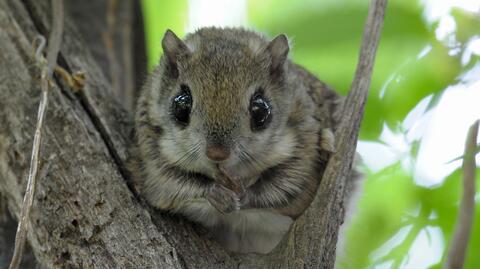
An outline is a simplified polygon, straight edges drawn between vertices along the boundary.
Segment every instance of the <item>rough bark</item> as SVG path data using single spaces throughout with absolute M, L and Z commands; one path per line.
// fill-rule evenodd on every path
M 141 18 L 140 5 L 142 1 L 122 0 L 86 0 L 84 1 L 65 1 L 66 9 L 77 29 L 86 43 L 94 58 L 111 85 L 114 91 L 127 111 L 132 111 L 134 107 L 134 102 L 136 95 L 136 89 L 139 89 L 146 71 L 146 57 L 144 45 L 143 26 Z
M 239 268 L 329 268 L 333 267 L 338 228 L 343 218 L 342 203 L 346 179 L 350 172 L 357 134 L 370 77 L 368 70 L 374 62 L 372 55 L 359 65 L 366 73 L 357 72 L 359 88 L 353 87 L 337 137 L 339 148 L 330 161 L 315 200 L 310 208 L 295 224 L 280 246 L 270 255 L 237 255 L 229 253 L 202 235 L 199 228 L 186 221 L 151 209 L 139 198 L 134 196 L 128 186 L 128 174 L 124 165 L 127 155 L 128 136 L 130 132 L 130 117 L 122 107 L 107 72 L 102 67 L 105 63 L 89 49 L 92 44 L 103 40 L 90 40 L 87 44 L 80 33 L 79 21 L 69 12 L 66 16 L 63 41 L 58 64 L 70 72 L 83 71 L 87 76 L 85 88 L 76 94 L 59 80 L 55 80 L 55 85 L 51 91 L 42 152 L 42 165 L 29 227 L 28 239 L 38 263 L 43 267 L 100 268 Z M 12 215 L 18 218 L 24 190 L 38 102 L 41 93 L 38 72 L 33 59 L 31 42 L 38 33 L 48 36 L 52 17 L 48 0 L 0 0 L 0 43 L 2 47 L 0 54 L 0 87 L 0 190 Z M 383 17 L 385 0 L 374 1 L 378 17 Z M 375 49 L 380 28 L 376 20 L 371 45 Z

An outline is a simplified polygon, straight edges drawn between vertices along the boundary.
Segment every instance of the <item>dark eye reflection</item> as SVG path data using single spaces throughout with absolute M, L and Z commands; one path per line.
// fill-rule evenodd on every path
M 270 121 L 271 117 L 271 106 L 267 99 L 263 95 L 262 93 L 258 92 L 252 97 L 250 105 L 251 123 L 252 130 L 258 131 L 263 129 L 267 126 Z
M 176 122 L 180 124 L 185 126 L 188 125 L 189 121 L 192 104 L 192 98 L 190 90 L 188 86 L 186 85 L 181 85 L 181 88 L 179 94 L 174 97 L 172 103 L 172 113 L 175 118 Z

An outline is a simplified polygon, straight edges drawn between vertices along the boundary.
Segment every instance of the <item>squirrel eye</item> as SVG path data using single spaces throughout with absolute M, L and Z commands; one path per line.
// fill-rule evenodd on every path
M 181 85 L 181 89 L 180 93 L 173 98 L 172 111 L 174 117 L 175 117 L 176 121 L 182 125 L 187 125 L 189 122 L 189 118 L 192 105 L 192 99 L 189 87 L 185 85 Z
M 253 130 L 260 130 L 266 127 L 266 125 L 270 122 L 271 116 L 271 107 L 269 103 L 262 94 L 257 93 L 252 97 L 250 106 L 251 120 L 251 125 Z

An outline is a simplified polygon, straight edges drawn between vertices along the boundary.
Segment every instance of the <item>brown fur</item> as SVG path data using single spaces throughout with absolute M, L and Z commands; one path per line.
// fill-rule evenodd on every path
M 163 40 L 164 54 L 158 67 L 154 70 L 144 88 L 137 106 L 136 123 L 136 144 L 133 150 L 136 185 L 148 202 L 161 209 L 182 214 L 191 219 L 217 231 L 218 239 L 230 249 L 245 252 L 269 252 L 288 229 L 291 222 L 305 210 L 313 199 L 329 153 L 333 148 L 331 139 L 322 140 L 322 130 L 334 129 L 336 123 L 332 115 L 340 103 L 338 96 L 325 85 L 305 70 L 286 59 L 288 44 L 284 35 L 271 41 L 252 31 L 233 28 L 204 28 L 187 36 L 184 42 L 168 31 Z M 265 96 L 272 104 L 272 120 L 265 130 L 254 132 L 250 127 L 249 101 L 251 97 L 258 88 L 262 88 Z M 181 84 L 187 84 L 192 92 L 193 105 L 188 126 L 178 126 L 170 113 L 171 100 L 178 92 Z M 232 151 L 232 157 L 220 164 L 212 163 L 206 156 L 206 148 L 210 143 L 220 144 Z M 241 189 L 235 189 L 225 183 L 224 176 Z M 265 224 L 272 219 L 271 227 Z

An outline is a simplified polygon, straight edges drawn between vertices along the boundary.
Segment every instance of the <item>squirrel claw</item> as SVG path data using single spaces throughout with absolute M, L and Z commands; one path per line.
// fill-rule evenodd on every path
M 216 178 L 217 178 L 219 184 L 233 191 L 238 195 L 244 192 L 245 191 L 245 187 L 242 180 L 238 177 L 235 175 L 233 175 L 227 171 L 224 167 L 220 166 L 218 166 L 219 172 Z

